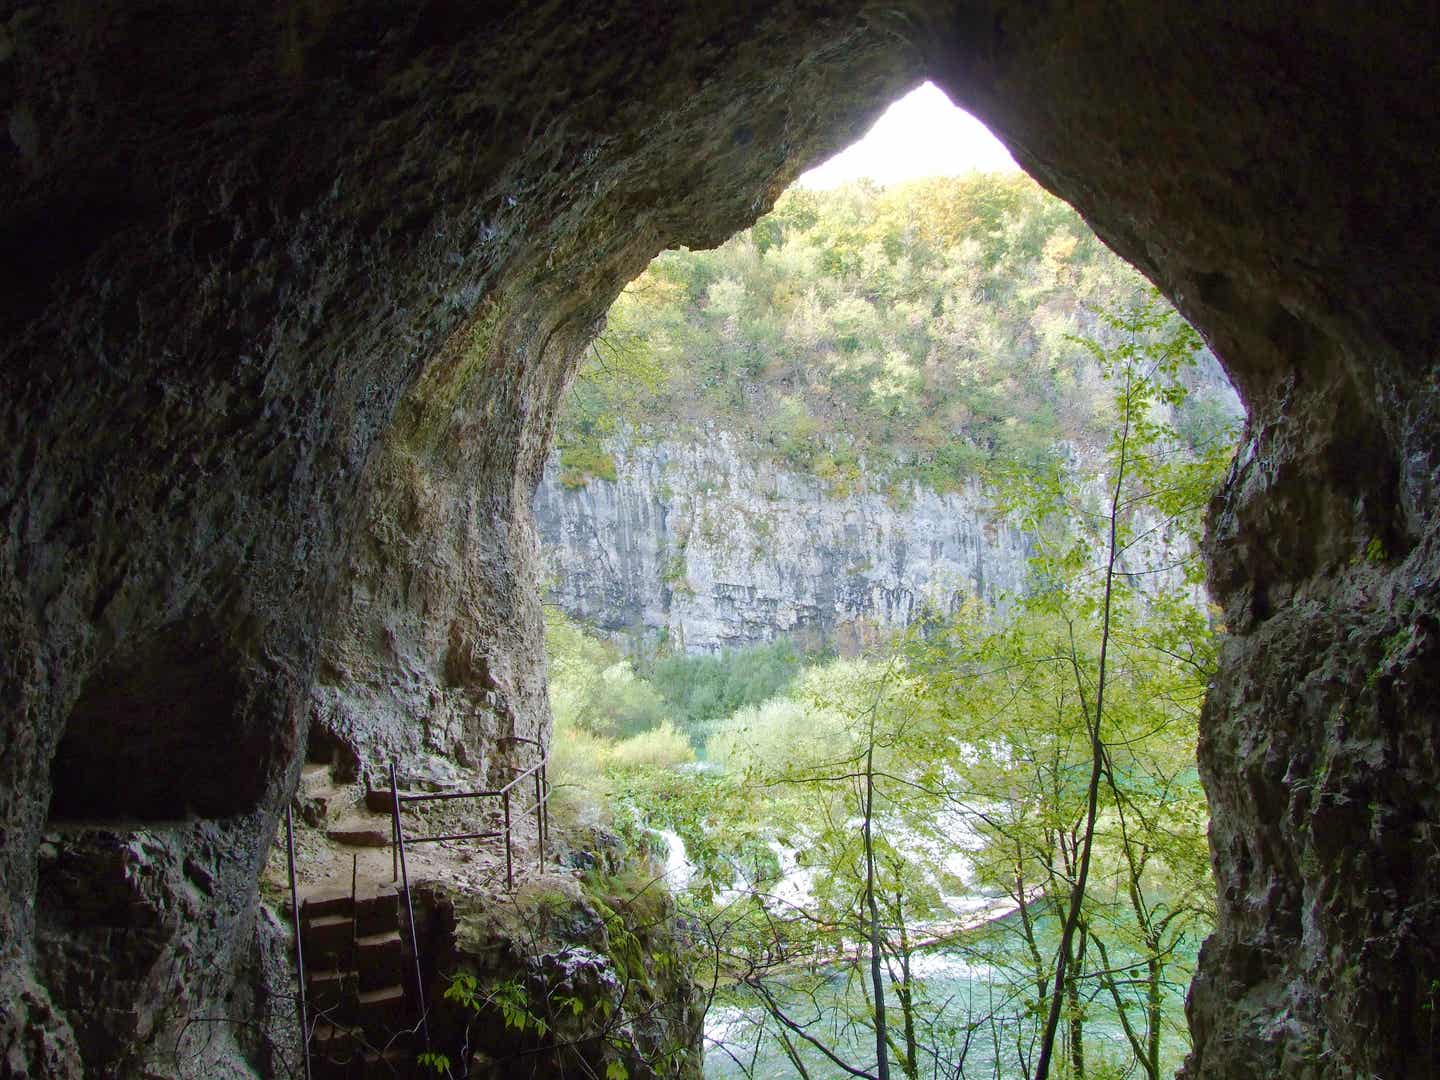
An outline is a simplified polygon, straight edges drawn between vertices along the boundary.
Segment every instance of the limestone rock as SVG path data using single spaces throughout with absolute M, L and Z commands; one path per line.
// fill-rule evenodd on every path
M 610 446 L 616 463 L 616 480 L 592 479 L 582 487 L 566 488 L 553 458 L 535 496 L 535 513 L 547 554 L 549 591 L 565 612 L 606 629 L 697 653 L 754 644 L 789 632 L 854 648 L 876 630 L 902 628 L 927 610 L 949 615 L 971 597 L 999 606 L 1023 592 L 1029 549 L 1027 538 L 993 506 L 979 486 L 944 496 L 916 485 L 905 490 L 903 503 L 880 491 L 861 490 L 837 494 L 817 479 L 776 467 L 726 432 L 712 432 L 704 442 L 615 440 Z
M 693 978 L 687 930 L 651 866 L 639 867 L 621 849 L 598 838 L 590 846 L 604 867 L 577 880 L 569 875 L 534 879 L 511 897 L 484 900 L 434 888 L 420 889 L 421 921 L 437 943 L 436 972 L 452 978 L 458 972 L 476 978 L 478 1010 L 442 1001 L 431 1017 L 432 1036 L 442 1045 L 458 1044 L 468 1024 L 468 1046 L 477 1052 L 473 1075 L 500 1080 L 513 1074 L 518 1060 L 546 1075 L 604 1075 L 609 1063 L 619 1061 L 631 1076 L 699 1078 L 703 1059 L 703 991 Z M 512 1025 L 504 1023 L 493 1000 L 508 994 L 496 987 L 509 983 L 509 1003 L 540 1018 L 558 1036 L 537 1046 Z
M 41 1073 L 133 1075 L 194 1016 L 246 1015 L 233 990 L 253 933 L 256 878 L 316 723 L 368 752 L 435 746 L 485 769 L 504 762 L 492 735 L 546 733 L 529 496 L 543 469 L 551 418 L 585 342 L 620 287 L 663 246 L 720 243 L 925 73 L 993 127 L 1031 174 L 1079 207 L 1103 238 L 1160 284 L 1205 334 L 1248 404 L 1248 446 L 1212 514 L 1211 568 L 1230 636 L 1202 733 L 1202 767 L 1212 800 L 1221 915 L 1191 1001 L 1195 1076 L 1434 1077 L 1433 989 L 1440 966 L 1434 588 L 1440 573 L 1434 238 L 1440 218 L 1440 76 L 1433 5 L 1184 4 L 838 3 L 232 5 L 196 18 L 194 4 L 9 4 L 0 14 L 0 373 L 0 1042 L 9 1071 Z M 41 838 L 49 819 L 96 830 L 41 864 Z M 51 874 L 74 860 L 100 883 L 87 891 Z M 117 903 L 137 843 L 135 905 Z M 185 878 L 186 862 L 207 867 L 210 896 Z

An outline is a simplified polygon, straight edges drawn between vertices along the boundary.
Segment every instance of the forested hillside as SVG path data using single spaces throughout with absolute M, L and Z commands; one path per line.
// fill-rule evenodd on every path
M 556 437 L 568 483 L 614 476 L 602 438 L 619 430 L 684 438 L 708 427 L 745 434 L 757 451 L 823 479 L 839 494 L 864 481 L 901 491 L 914 478 L 939 491 L 955 490 L 969 477 L 1038 464 L 1066 443 L 1102 446 L 1115 421 L 1111 398 L 1081 337 L 1107 342 L 1114 336 L 1095 312 L 1131 306 L 1151 291 L 1148 283 L 1101 244 L 1076 213 L 1023 176 L 976 174 L 962 178 L 938 178 L 882 189 L 862 184 L 825 192 L 791 189 L 768 216 L 717 250 L 665 252 L 622 294 L 575 390 Z M 1213 359 L 1204 353 L 1185 379 L 1192 391 L 1176 427 L 1193 444 L 1228 436 L 1239 406 Z
M 886 189 L 865 186 L 787 193 L 772 214 L 716 251 L 664 253 L 621 295 L 574 391 L 534 506 L 551 564 L 552 597 L 565 612 L 637 647 L 700 652 L 742 648 L 794 633 L 849 649 L 929 612 L 951 613 L 972 596 L 998 608 L 1024 590 L 1031 538 L 1003 511 L 1001 491 L 1053 467 L 1092 479 L 1118 416 L 1096 354 L 1124 338 L 1104 313 L 1134 309 L 1151 296 L 1147 283 L 1100 244 L 1073 212 L 1023 177 L 974 175 Z M 1189 453 L 1229 445 L 1240 408 L 1212 356 L 1199 347 L 1178 377 L 1185 394 L 1159 404 Z
M 605 822 L 638 844 L 661 842 L 666 881 L 691 914 L 710 996 L 706 1074 L 720 1076 L 1150 1077 L 1170 1075 L 1187 1049 L 1180 1002 L 1212 910 L 1204 801 L 1194 763 L 1196 719 L 1216 653 L 1196 552 L 1203 511 L 1238 433 L 1239 406 L 1196 334 L 1067 210 L 1022 177 L 979 177 L 785 195 L 773 214 L 716 251 L 665 253 L 619 299 L 558 431 L 559 454 L 536 501 L 538 516 L 589 515 L 567 527 L 588 537 L 551 564 L 557 598 L 590 597 L 587 626 L 551 609 L 548 624 L 558 818 Z M 675 639 L 616 635 L 629 627 L 621 562 L 661 577 L 647 606 L 680 609 L 710 590 L 705 650 Z M 824 604 L 875 618 L 867 634 L 817 633 Z M 759 628 L 762 646 L 723 648 L 736 618 Z

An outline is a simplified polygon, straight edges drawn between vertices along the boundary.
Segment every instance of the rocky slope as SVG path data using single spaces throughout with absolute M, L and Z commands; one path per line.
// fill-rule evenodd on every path
M 1026 170 L 1081 209 L 1103 238 L 1160 284 L 1216 349 L 1250 409 L 1248 447 L 1216 507 L 1210 553 L 1231 636 L 1201 737 L 1221 886 L 1219 924 L 1191 1002 L 1195 1077 L 1434 1077 L 1440 930 L 1437 700 L 1440 398 L 1435 387 L 1440 76 L 1433 5 L 1127 4 L 1097 17 L 1091 6 L 966 3 L 513 4 L 282 3 L 205 12 L 171 1 L 0 6 L 0 434 L 0 1060 L 7 1075 L 143 1075 L 192 1015 L 249 1017 L 234 988 L 253 934 L 257 875 L 307 748 L 320 655 L 328 648 L 392 717 L 483 699 L 488 671 L 519 729 L 546 730 L 526 530 L 556 401 L 588 333 L 622 285 L 664 246 L 714 244 L 761 213 L 797 173 L 846 141 L 925 73 L 999 132 Z M 472 751 L 505 712 L 497 703 L 474 720 Z M 49 873 L 72 858 L 87 866 L 80 889 Z M 67 851 L 52 859 L 43 837 L 73 824 Z M 438 509 L 406 525 L 409 508 L 433 496 Z M 464 585 L 439 585 L 445 567 L 469 568 Z
M 1023 589 L 1029 546 L 1025 536 L 994 509 L 978 484 L 959 494 L 940 495 L 914 484 L 898 495 L 866 490 L 863 475 L 852 493 L 768 462 L 727 433 L 713 432 L 705 442 L 614 440 L 615 480 L 592 477 L 578 487 L 562 481 L 560 463 L 552 457 L 533 502 L 543 544 L 549 594 L 567 614 L 611 631 L 697 653 L 747 645 L 794 633 L 852 648 L 876 630 L 903 628 L 927 609 L 947 614 L 971 596 L 996 605 Z
M 700 943 L 683 921 L 647 855 L 627 851 L 615 835 L 591 832 L 584 850 L 566 857 L 574 872 L 556 871 L 530 881 L 501 902 L 434 885 L 419 892 L 427 954 L 433 957 L 431 1036 L 459 1066 L 461 1045 L 468 1051 L 465 1076 L 488 1080 L 522 1077 L 623 1075 L 636 1078 L 699 1080 L 703 1061 L 705 988 L 695 981 L 694 964 Z M 463 993 L 444 996 L 459 976 Z

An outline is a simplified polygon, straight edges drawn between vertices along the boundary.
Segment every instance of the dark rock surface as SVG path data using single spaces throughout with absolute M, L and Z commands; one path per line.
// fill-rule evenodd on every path
M 761 213 L 790 179 L 926 72 L 1001 133 L 1021 161 L 1163 287 L 1209 338 L 1251 410 L 1247 446 L 1213 513 L 1210 557 L 1230 636 L 1202 735 L 1222 912 L 1191 1000 L 1193 1077 L 1435 1075 L 1440 883 L 1435 506 L 1440 97 L 1434 5 L 1130 4 L 522 4 L 293 4 L 225 8 L 122 0 L 104 5 L 3 5 L 0 15 L 0 515 L 0 1062 L 14 1076 L 166 1074 L 158 1054 L 193 1015 L 222 1015 L 253 934 L 255 879 L 278 813 L 294 788 L 311 726 L 360 757 L 430 752 L 504 765 L 495 735 L 545 733 L 528 498 L 543 462 L 551 413 L 582 345 L 618 288 L 662 245 L 715 243 Z M 101 954 L 118 941 L 126 960 L 112 971 Z M 50 818 L 65 850 L 41 843 Z
M 579 875 L 561 874 L 532 878 L 513 895 L 479 897 L 432 884 L 417 890 L 426 942 L 421 951 L 434 960 L 428 969 L 431 1042 L 459 1061 L 462 1047 L 469 1048 L 468 1075 L 480 1080 L 506 1080 L 514 1076 L 604 1076 L 616 1062 L 633 1078 L 698 1080 L 703 1070 L 706 988 L 694 978 L 694 961 L 705 945 L 678 914 L 656 866 L 625 848 L 618 837 L 599 830 L 585 840 L 592 865 Z M 448 1000 L 444 994 L 457 974 L 474 979 L 471 1003 Z M 500 999 L 531 1017 L 523 1027 L 501 1015 Z M 549 1034 L 538 1038 L 533 1020 L 543 1021 Z

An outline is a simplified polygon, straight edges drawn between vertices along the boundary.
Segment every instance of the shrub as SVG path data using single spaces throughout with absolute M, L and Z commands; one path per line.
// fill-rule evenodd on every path
M 710 723 L 748 706 L 756 706 L 784 692 L 811 659 L 793 641 L 781 640 L 769 644 L 736 650 L 726 650 L 715 656 L 675 656 L 658 661 L 649 670 L 650 681 L 663 696 L 676 720 L 698 746 L 704 744 Z
M 758 706 L 741 709 L 717 725 L 706 745 L 706 759 L 731 770 L 761 769 L 778 770 L 833 756 L 837 748 L 844 745 L 845 733 L 842 719 L 832 712 L 789 698 L 777 698 Z
M 560 452 L 560 482 L 568 488 L 584 487 L 593 477 L 614 483 L 617 478 L 615 457 L 597 444 L 586 442 L 574 442 L 563 447 Z
M 628 661 L 622 660 L 606 668 L 592 688 L 591 696 L 583 715 L 582 724 L 594 734 L 616 739 L 624 738 L 651 730 L 666 720 L 668 713 L 665 701 L 651 685 L 636 675 Z
M 688 738 L 677 730 L 670 722 L 666 721 L 653 729 L 623 740 L 614 746 L 609 755 L 609 765 L 619 768 L 653 768 L 668 769 L 694 760 L 694 753 Z
M 603 824 L 609 815 L 608 788 L 604 776 L 604 767 L 614 743 L 558 720 L 553 733 L 547 771 L 552 790 L 550 810 L 562 826 Z

